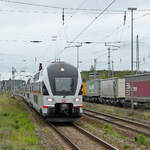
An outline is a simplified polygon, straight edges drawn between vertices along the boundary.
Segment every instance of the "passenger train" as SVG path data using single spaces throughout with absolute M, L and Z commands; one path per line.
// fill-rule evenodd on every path
M 19 89 L 19 95 L 23 97 L 27 103 L 31 106 L 44 117 L 51 121 L 58 122 L 71 122 L 75 121 L 81 117 L 82 115 L 83 110 L 82 101 L 82 81 L 80 73 L 77 68 L 65 62 L 60 61 L 51 62 L 48 66 L 43 69 L 41 63 L 39 68 L 39 72 L 34 75 L 32 79 L 31 77 L 27 82 L 27 83 L 22 85 Z

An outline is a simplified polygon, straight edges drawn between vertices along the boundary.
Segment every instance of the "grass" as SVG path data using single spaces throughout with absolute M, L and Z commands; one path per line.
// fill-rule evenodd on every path
M 105 134 L 109 134 L 113 136 L 114 137 L 116 137 L 121 138 L 122 136 L 114 130 L 111 129 L 109 124 L 104 124 L 104 128 L 103 129 Z
M 15 150 L 44 150 L 40 147 L 38 139 L 35 134 L 35 128 L 31 121 L 29 120 L 28 115 L 26 111 L 21 103 L 9 97 L 9 95 L 2 95 L 4 96 L 0 96 L 0 149 Z
M 143 145 L 148 145 L 149 143 L 148 138 L 142 134 L 139 134 L 141 135 L 137 135 L 139 136 L 135 138 L 135 140 L 138 144 Z
M 103 129 L 106 136 L 111 135 L 110 137 L 112 142 L 114 139 L 114 143 L 116 143 L 116 138 L 121 139 L 125 139 L 123 140 L 127 141 L 131 144 L 130 145 L 128 144 L 124 144 L 123 147 L 124 150 L 128 149 L 135 148 L 134 141 L 128 137 L 126 137 L 120 134 L 116 131 L 110 128 L 110 125 L 106 123 L 106 125 L 105 123 Z M 133 144 L 130 143 L 131 142 L 133 142 Z
M 131 148 L 131 145 L 125 144 L 123 148 L 126 150 L 127 149 Z

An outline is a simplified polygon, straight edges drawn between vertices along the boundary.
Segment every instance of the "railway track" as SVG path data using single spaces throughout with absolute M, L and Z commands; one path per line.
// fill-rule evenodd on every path
M 140 122 L 144 124 L 146 124 L 150 126 L 150 121 L 145 120 L 141 119 L 138 119 L 130 117 L 125 116 L 122 118 L 129 120 L 135 121 L 136 122 Z M 121 117 L 116 113 L 107 113 L 108 115 L 112 115 L 117 117 Z M 90 103 L 95 103 L 90 101 L 85 101 L 85 102 Z M 125 113 L 127 112 L 125 111 L 121 110 Z M 103 105 L 105 105 L 104 103 Z M 108 106 L 107 104 L 106 106 Z M 86 110 L 85 108 L 84 110 Z M 117 106 L 116 105 L 116 107 L 117 107 Z M 137 112 L 136 111 L 136 113 L 137 113 Z M 140 113 L 139 112 L 139 114 L 140 114 Z
M 70 124 L 69 126 L 67 125 L 63 126 L 55 125 L 49 122 L 48 122 L 51 127 L 72 147 L 72 149 L 79 150 L 83 149 L 88 150 L 93 150 L 91 149 L 98 150 L 119 150 L 106 142 L 99 138 L 82 128 L 75 124 Z
M 131 120 L 123 118 L 121 118 L 117 116 L 110 115 L 98 112 L 93 111 L 86 109 L 84 109 L 84 115 L 88 116 L 89 117 L 95 118 L 99 120 L 103 120 L 104 121 L 115 125 L 128 130 L 141 134 L 143 134 L 148 137 L 150 137 L 150 125 L 141 123 L 136 121 Z

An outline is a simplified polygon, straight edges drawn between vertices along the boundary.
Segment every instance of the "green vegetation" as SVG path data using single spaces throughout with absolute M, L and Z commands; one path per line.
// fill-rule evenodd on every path
M 0 149 L 15 150 L 42 150 L 42 148 L 40 147 L 38 139 L 35 134 L 35 128 L 34 126 L 29 119 L 26 111 L 23 107 L 21 103 L 13 99 L 12 99 L 7 95 L 2 95 L 4 96 L 0 96 Z
M 141 145 L 148 145 L 149 143 L 148 138 L 142 134 L 140 134 L 140 136 L 139 134 L 137 138 L 135 138 L 135 140 L 136 142 Z
M 124 78 L 126 76 L 131 75 L 131 71 L 127 70 L 123 70 L 125 71 L 114 71 L 114 76 L 112 77 Z M 81 74 L 83 81 L 85 81 L 89 80 L 89 74 L 94 74 L 94 72 L 92 68 L 90 71 L 82 71 Z M 98 70 L 97 73 L 99 75 L 98 78 L 100 79 L 104 79 L 108 78 L 108 71 L 106 70 Z M 132 74 L 136 74 L 136 72 L 135 72 Z M 145 73 L 149 73 L 147 72 L 142 72 Z
M 128 149 L 132 147 L 131 146 L 127 144 L 125 144 L 124 147 L 124 149 Z
M 121 135 L 122 134 L 117 133 L 117 131 L 111 129 L 109 124 L 104 124 L 104 125 L 103 129 L 105 134 L 109 134 L 113 136 L 113 137 L 122 138 L 126 138 Z

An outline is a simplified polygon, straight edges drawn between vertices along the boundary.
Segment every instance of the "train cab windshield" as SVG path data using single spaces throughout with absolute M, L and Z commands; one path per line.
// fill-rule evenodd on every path
M 78 81 L 78 72 L 77 68 L 76 68 L 73 66 L 63 62 L 59 62 L 61 63 L 55 63 L 47 67 L 48 76 L 52 93 L 55 96 L 70 96 L 75 95 L 76 90 Z
M 58 77 L 56 78 L 55 79 L 55 91 L 57 92 L 66 93 L 64 92 L 69 92 L 73 91 L 73 79 L 69 77 L 64 77 L 66 78 L 62 77 Z

